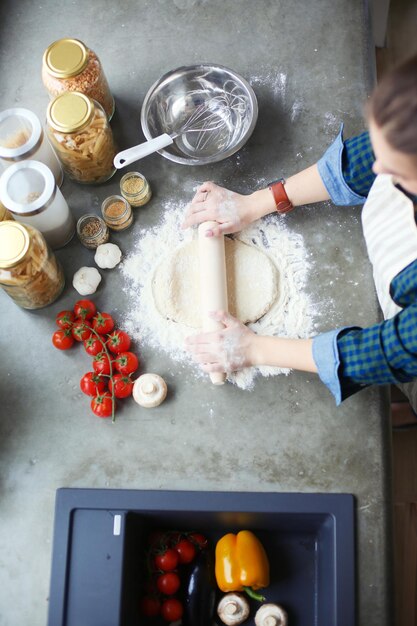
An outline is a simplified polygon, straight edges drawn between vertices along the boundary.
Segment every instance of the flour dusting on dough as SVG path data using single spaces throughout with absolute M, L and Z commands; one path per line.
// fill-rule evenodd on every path
M 190 355 L 184 348 L 185 337 L 195 332 L 187 326 L 162 318 L 155 306 L 152 294 L 152 279 L 156 267 L 162 258 L 169 255 L 183 243 L 194 240 L 194 233 L 192 229 L 184 231 L 180 229 L 187 206 L 168 201 L 164 203 L 160 222 L 152 228 L 139 230 L 135 247 L 122 264 L 122 273 L 125 279 L 124 288 L 129 295 L 130 305 L 124 325 L 129 332 L 140 342 L 168 355 L 176 363 L 193 369 L 196 376 L 208 379 L 192 361 Z M 259 334 L 300 338 L 312 336 L 314 312 L 312 303 L 305 291 L 309 264 L 302 236 L 289 230 L 285 224 L 285 218 L 273 215 L 256 222 L 237 235 L 238 239 L 265 252 L 278 269 L 280 280 L 280 296 L 263 318 L 248 326 Z M 288 369 L 264 366 L 257 368 L 246 368 L 229 376 L 229 380 L 242 389 L 252 389 L 257 375 L 268 376 L 290 373 Z

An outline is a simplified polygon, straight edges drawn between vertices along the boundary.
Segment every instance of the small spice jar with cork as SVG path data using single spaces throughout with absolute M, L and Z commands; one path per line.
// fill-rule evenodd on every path
M 152 196 L 150 185 L 144 176 L 138 172 L 127 172 L 122 178 L 120 182 L 121 195 L 127 200 L 132 207 L 137 207 L 145 205 L 150 200 Z
M 94 214 L 85 214 L 78 219 L 77 226 L 77 234 L 82 244 L 89 249 L 95 249 L 100 245 L 108 242 L 109 238 L 109 230 L 107 225 L 102 218 Z
M 103 202 L 101 209 L 104 220 L 110 229 L 118 231 L 127 229 L 133 222 L 133 213 L 130 204 L 122 196 L 116 195 L 107 197 Z

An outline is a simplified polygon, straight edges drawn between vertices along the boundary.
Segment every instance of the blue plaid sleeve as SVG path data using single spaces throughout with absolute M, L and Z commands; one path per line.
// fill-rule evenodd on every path
M 358 136 L 347 139 L 344 143 L 344 148 L 342 154 L 342 171 L 344 179 L 350 189 L 360 196 L 367 196 L 376 177 L 372 170 L 372 166 L 375 160 L 368 130 Z
M 396 303 L 404 308 L 394 317 L 368 328 L 351 327 L 336 330 L 316 336 L 313 340 L 313 356 L 317 366 L 320 378 L 334 396 L 337 404 L 365 387 L 374 384 L 382 384 L 411 381 L 417 377 L 417 258 L 393 279 L 391 286 L 391 296 Z
M 363 204 L 375 179 L 372 169 L 374 157 L 368 131 L 344 141 L 343 136 L 343 124 L 339 134 L 320 159 L 317 164 L 320 175 L 331 199 L 334 204 L 346 206 Z

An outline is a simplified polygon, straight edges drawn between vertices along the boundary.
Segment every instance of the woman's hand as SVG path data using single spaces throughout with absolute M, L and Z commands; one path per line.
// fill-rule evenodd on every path
M 217 331 L 198 334 L 188 337 L 186 341 L 186 347 L 190 352 L 193 358 L 206 373 L 219 372 L 233 372 L 246 367 L 263 365 L 312 372 L 317 372 L 317 366 L 313 357 L 313 339 L 296 339 L 258 335 L 225 311 L 217 311 L 211 313 L 212 318 L 223 323 L 224 328 Z
M 240 231 L 252 222 L 275 209 L 271 192 L 266 190 L 268 195 L 261 202 L 257 192 L 249 195 L 244 195 L 231 191 L 219 186 L 212 182 L 205 182 L 198 189 L 187 211 L 185 219 L 182 225 L 183 229 L 208 221 L 216 221 L 218 226 L 207 232 L 207 236 L 218 236 L 222 234 L 228 234 Z M 264 206 L 266 198 L 268 209 Z
M 256 334 L 235 318 L 224 311 L 217 311 L 210 314 L 213 319 L 223 323 L 224 328 L 220 330 L 191 336 L 186 339 L 186 346 L 192 356 L 193 360 L 197 362 L 206 373 L 219 372 L 233 372 L 254 364 L 252 355 Z

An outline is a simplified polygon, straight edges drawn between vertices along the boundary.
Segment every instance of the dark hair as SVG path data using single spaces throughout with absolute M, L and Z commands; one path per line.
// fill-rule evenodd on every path
M 417 155 L 417 54 L 385 75 L 376 87 L 371 97 L 369 111 L 378 127 L 383 131 L 386 139 L 393 148 L 404 153 Z

